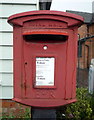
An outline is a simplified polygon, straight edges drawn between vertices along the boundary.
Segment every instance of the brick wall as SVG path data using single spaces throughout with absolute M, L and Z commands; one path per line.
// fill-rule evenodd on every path
M 92 35 L 94 35 L 94 24 L 92 24 L 89 29 L 89 33 Z M 94 58 L 94 38 L 91 40 L 93 40 L 92 45 L 92 58 Z
M 86 24 L 83 24 L 82 26 L 78 28 L 78 32 L 80 36 L 80 38 L 82 38 L 86 37 L 87 33 L 88 30 L 86 29 L 88 29 Z
M 87 68 L 87 61 L 88 60 L 84 59 L 87 53 L 87 49 L 84 45 L 83 43 L 82 48 L 82 57 L 79 58 L 79 67 L 82 69 Z M 87 35 L 87 30 L 88 32 L 87 28 L 88 29 L 86 24 L 83 24 L 80 28 L 79 26 L 78 32 L 80 36 L 80 39 L 86 37 Z
M 79 59 L 79 68 L 84 69 L 89 67 L 92 57 L 93 59 L 94 57 L 94 38 L 92 39 L 88 39 L 88 41 L 84 42 L 82 45 L 82 55 Z M 83 38 L 93 35 L 94 35 L 94 24 L 93 24 L 89 26 L 86 24 L 82 25 L 78 30 L 79 36 L 80 34 L 80 39 Z M 93 41 L 89 41 L 92 40 L 93 40 Z
M 31 107 L 24 105 L 21 104 L 13 101 L 11 100 L 1 100 L 0 103 L 2 103 L 2 112 L 1 110 L 2 114 L 2 117 L 5 118 L 27 118 L 31 117 Z

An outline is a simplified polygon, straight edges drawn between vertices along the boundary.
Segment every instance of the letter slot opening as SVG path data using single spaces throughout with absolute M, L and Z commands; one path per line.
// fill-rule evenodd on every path
M 68 41 L 68 34 L 66 33 L 67 34 L 63 33 L 46 33 L 42 34 L 44 33 L 38 33 L 40 34 L 36 33 L 36 34 L 31 33 L 29 34 L 23 34 L 24 39 L 26 42 L 39 43 L 61 43 L 66 41 L 67 39 Z

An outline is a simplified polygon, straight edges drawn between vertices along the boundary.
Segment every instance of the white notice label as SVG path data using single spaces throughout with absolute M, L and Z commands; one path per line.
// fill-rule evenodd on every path
M 51 57 L 47 58 L 49 57 L 42 58 L 44 57 L 37 57 L 36 60 L 36 86 L 54 86 L 54 66 L 55 58 Z

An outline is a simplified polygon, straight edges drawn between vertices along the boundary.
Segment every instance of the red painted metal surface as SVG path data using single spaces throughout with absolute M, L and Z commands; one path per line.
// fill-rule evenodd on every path
M 51 35 L 63 35 L 68 36 L 68 33 L 64 31 L 65 32 L 61 31 L 63 32 L 51 31 L 52 30 L 48 31 L 40 31 L 42 30 L 38 31 L 33 31 L 33 30 L 29 32 L 24 32 L 23 35 L 33 35 L 40 34 L 38 35 L 42 34 L 43 36 L 43 34 L 48 35 L 46 34 Z
M 76 101 L 76 72 L 77 50 L 77 32 L 78 26 L 80 26 L 83 22 L 83 18 L 77 15 L 72 14 L 64 12 L 54 11 L 30 11 L 32 12 L 27 12 L 14 15 L 10 17 L 9 16 L 8 22 L 13 25 L 14 45 L 14 96 L 13 100 L 27 105 L 39 107 L 53 107 L 60 106 L 71 103 Z M 54 85 L 49 86 L 49 85 L 40 86 L 36 86 L 36 58 L 54 58 Z M 45 45 L 47 49 L 43 49 Z

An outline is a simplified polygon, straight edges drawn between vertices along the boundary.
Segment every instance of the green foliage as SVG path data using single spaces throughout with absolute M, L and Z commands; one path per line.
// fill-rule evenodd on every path
M 26 108 L 25 111 L 24 118 L 31 118 L 31 110 L 28 108 Z
M 25 108 L 24 113 L 20 108 L 19 113 L 20 114 L 15 115 L 13 112 L 8 114 L 9 115 L 4 115 L 2 112 L 2 117 L 0 119 L 2 118 L 2 120 L 4 120 L 12 118 L 24 120 L 25 119 L 30 120 L 31 118 L 31 109 L 27 108 Z
M 63 107 L 60 109 L 66 109 L 62 111 L 62 110 L 59 110 L 59 116 L 60 114 L 60 111 L 64 112 L 63 113 L 64 114 L 66 119 L 70 119 L 71 118 L 73 120 L 93 120 L 94 118 L 94 95 L 90 95 L 88 92 L 88 89 L 84 88 L 77 88 L 77 102 L 75 103 L 73 103 L 69 105 Z M 60 118 L 62 118 L 60 117 L 58 117 Z M 62 116 L 62 114 L 61 115 Z
M 86 119 L 84 120 L 88 119 L 87 120 L 91 118 L 92 113 L 92 109 L 90 104 L 91 98 L 88 93 L 88 90 L 84 88 L 78 88 L 77 91 L 77 98 L 78 102 L 72 104 L 67 107 L 66 111 L 67 115 L 72 114 L 72 116 L 76 119 L 80 119 L 78 120 L 83 119 L 83 120 Z

